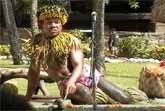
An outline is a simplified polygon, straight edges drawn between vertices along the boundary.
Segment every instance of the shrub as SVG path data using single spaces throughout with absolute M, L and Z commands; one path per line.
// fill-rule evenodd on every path
M 10 46 L 8 45 L 0 45 L 0 55 L 5 56 L 9 56 L 10 54 Z
M 149 53 L 150 57 L 155 59 L 159 59 L 160 60 L 165 59 L 165 46 L 159 46 L 157 45 L 151 49 Z
M 110 57 L 111 55 L 111 51 L 110 53 L 109 49 L 105 48 L 104 51 L 105 58 L 106 57 Z
M 149 50 L 147 50 L 151 47 L 151 43 L 150 43 L 148 38 L 147 37 L 137 36 L 131 36 L 121 39 L 121 41 L 119 41 L 118 48 L 118 56 L 126 57 L 130 58 L 131 57 L 135 57 L 148 58 L 149 56 L 149 52 L 148 54 Z
M 82 45 L 82 49 L 85 57 L 88 58 L 89 58 L 91 53 L 90 44 L 91 42 L 90 37 L 88 37 L 85 33 L 81 32 L 79 31 L 81 30 L 75 29 L 73 31 L 72 29 L 69 33 L 73 34 L 73 35 L 81 40 L 82 44 L 81 47 Z
M 91 56 L 91 50 L 88 43 L 82 43 L 82 49 L 85 57 L 88 58 Z

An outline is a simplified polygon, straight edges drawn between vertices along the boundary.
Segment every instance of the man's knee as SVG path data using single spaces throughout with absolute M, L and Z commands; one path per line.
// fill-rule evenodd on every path
M 79 94 L 83 96 L 83 97 L 87 97 L 91 96 L 91 92 L 90 92 L 89 88 L 85 87 L 79 87 L 79 89 L 77 90 Z
M 91 93 L 89 88 L 83 85 L 79 84 L 78 86 L 77 84 L 77 90 L 74 95 L 75 96 L 71 96 L 71 99 L 75 102 L 73 103 L 80 104 L 91 104 L 92 102 L 92 98 Z
M 77 88 L 79 88 L 77 91 L 78 95 L 79 93 L 80 99 L 83 99 L 84 103 L 88 104 L 92 102 L 92 98 L 90 89 L 88 87 L 81 85 L 83 86 Z

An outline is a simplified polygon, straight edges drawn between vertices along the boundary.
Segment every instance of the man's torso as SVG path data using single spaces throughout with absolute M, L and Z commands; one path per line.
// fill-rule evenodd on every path
M 75 37 L 74 37 L 70 34 L 66 33 L 62 33 L 60 37 L 58 36 L 53 39 L 49 40 L 50 39 L 45 39 L 41 34 L 41 37 L 37 37 L 35 41 L 34 39 L 34 46 L 39 48 L 33 53 L 36 54 L 34 57 L 37 56 L 35 59 L 35 61 L 37 60 L 41 61 L 42 66 L 45 71 L 47 72 L 49 77 L 53 80 L 57 82 L 58 81 L 63 80 L 67 78 L 71 75 L 72 68 L 71 64 L 72 64 L 70 60 L 69 61 L 70 56 L 69 56 L 71 51 L 70 47 L 74 44 L 71 42 L 75 42 Z

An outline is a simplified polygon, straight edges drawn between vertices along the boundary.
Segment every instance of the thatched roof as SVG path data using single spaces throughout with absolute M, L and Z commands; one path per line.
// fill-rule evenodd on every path
M 165 24 L 165 0 L 154 0 L 154 3 L 152 11 L 153 19 L 155 22 L 164 22 Z

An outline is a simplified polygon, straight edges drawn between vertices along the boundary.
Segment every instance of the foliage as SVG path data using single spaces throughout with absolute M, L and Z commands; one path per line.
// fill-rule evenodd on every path
M 105 48 L 104 51 L 105 58 L 106 57 L 110 57 L 112 53 L 111 53 L 109 49 Z
M 165 46 L 159 46 L 157 45 L 151 49 L 149 53 L 150 57 L 154 58 L 155 59 L 159 59 L 160 60 L 165 59 Z
M 82 32 L 78 29 L 73 29 L 75 30 L 70 30 L 69 34 L 70 33 L 74 35 L 74 36 L 78 38 L 84 43 L 88 43 L 92 40 L 90 40 L 90 36 L 89 38 L 85 33 Z
M 80 39 L 82 43 L 82 49 L 85 57 L 89 58 L 91 53 L 89 52 L 91 52 L 90 45 L 91 42 L 90 37 L 89 37 L 84 33 L 77 29 L 73 29 L 75 30 L 71 30 L 70 33 L 74 35 L 76 37 Z
M 148 58 L 149 56 L 148 50 L 151 46 L 151 43 L 150 43 L 148 38 L 140 36 L 128 36 L 130 37 L 123 38 L 119 43 L 118 48 L 119 50 L 118 55 L 121 56 L 130 58 L 131 57 L 135 57 Z
M 91 50 L 88 43 L 82 43 L 82 49 L 85 57 L 88 58 L 89 58 L 91 54 Z
M 133 8 L 136 9 L 140 7 L 139 4 L 138 0 L 129 0 L 128 3 L 128 5 L 131 7 L 129 8 Z M 105 0 L 105 4 L 111 3 L 110 2 L 111 0 Z
M 30 14 L 31 4 L 32 0 L 16 0 L 16 1 L 13 5 L 14 10 L 15 12 L 20 11 L 27 14 Z
M 119 50 L 118 55 L 119 56 L 131 58 L 132 57 L 146 58 L 150 58 L 159 59 L 160 60 L 165 58 L 165 46 L 161 46 L 154 44 L 150 44 L 152 43 L 148 41 L 150 40 L 146 37 L 138 36 L 140 37 L 136 36 L 130 36 L 126 38 L 124 38 L 119 42 L 118 49 Z
M 129 0 L 129 3 L 130 7 L 135 9 L 139 8 L 139 2 L 136 0 Z
M 9 56 L 10 54 L 10 46 L 8 45 L 0 45 L 0 55 L 5 56 Z

